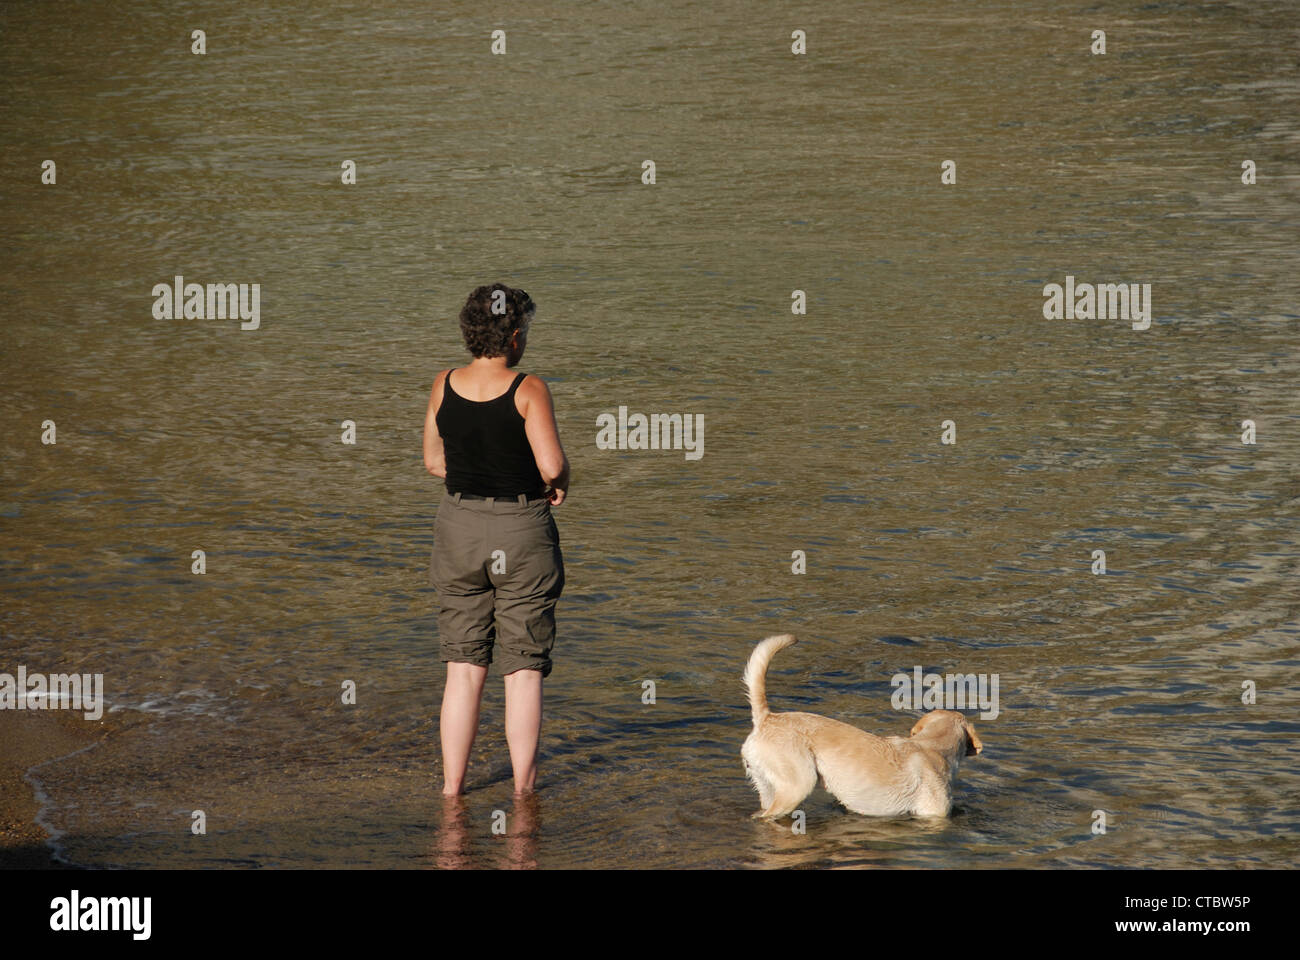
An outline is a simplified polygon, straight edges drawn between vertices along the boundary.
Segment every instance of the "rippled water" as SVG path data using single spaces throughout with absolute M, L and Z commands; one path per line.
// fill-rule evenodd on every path
M 546 5 L 485 17 L 481 4 L 177 7 L 11 3 L 0 8 L 5 333 L 0 373 L 8 426 L 0 452 L 0 670 L 104 672 L 115 733 L 101 746 L 40 770 L 68 859 L 101 865 L 634 866 L 1153 866 L 1294 864 L 1300 790 L 1297 325 L 1297 9 L 1292 2 L 1059 6 L 1028 16 L 1020 4 L 766 4 Z M 440 483 L 422 471 L 419 434 L 432 375 L 465 357 L 454 316 L 472 287 L 499 279 L 528 290 L 539 306 L 523 367 L 550 380 L 575 480 L 558 518 L 568 569 L 535 805 L 515 811 L 494 675 L 464 805 L 443 805 L 435 719 L 444 677 L 426 568 Z M 806 802 L 808 834 L 748 819 L 758 805 L 738 756 L 750 723 L 738 676 L 755 641 L 791 629 L 804 639 L 773 664 L 773 708 L 814 710 L 880 733 L 905 734 L 913 717 L 890 709 L 890 675 L 913 667 L 1000 675 L 1001 715 L 976 722 L 986 750 L 962 768 L 952 821 L 876 820 L 847 814 L 820 790 Z M 179 274 L 194 282 L 260 282 L 262 327 L 243 333 L 235 320 L 154 320 L 151 288 Z M 595 418 L 618 408 L 705 415 L 705 455 L 597 450 Z M 1153 323 L 1043 319 L 1043 284 L 1077 280 L 1152 284 Z M 507 29 L 508 56 L 487 54 L 494 28 Z M 58 186 L 37 182 L 43 159 L 58 162 Z M 1088 54 L 1091 30 L 1107 30 L 1108 54 Z M 808 31 L 809 55 L 790 56 L 794 28 Z M 941 160 L 957 160 L 958 184 L 939 185 Z M 208 814 L 207 837 L 188 834 L 193 809 Z M 194 28 L 207 30 L 207 56 L 188 53 Z M 807 316 L 790 314 L 793 289 L 808 292 Z M 357 186 L 338 184 L 345 159 L 357 161 Z M 190 575 L 192 550 L 207 551 L 207 575 Z M 496 809 L 509 814 L 510 837 L 491 834 Z M 357 707 L 338 703 L 347 679 L 359 684 Z M 1091 575 L 1092 550 L 1107 551 L 1107 576 Z M 1091 834 L 1094 809 L 1110 813 L 1109 833 Z M 791 575 L 791 551 L 807 551 L 808 573 Z M 1258 164 L 1258 184 L 1240 183 L 1241 160 Z M 357 422 L 358 444 L 338 442 L 344 419 Z M 57 422 L 57 446 L 40 444 L 43 420 Z M 645 158 L 658 164 L 654 187 L 638 182 Z M 1239 442 L 1244 419 L 1257 422 L 1259 443 Z M 1241 704 L 1242 681 L 1257 683 L 1258 704 Z M 938 442 L 949 418 L 959 443 Z

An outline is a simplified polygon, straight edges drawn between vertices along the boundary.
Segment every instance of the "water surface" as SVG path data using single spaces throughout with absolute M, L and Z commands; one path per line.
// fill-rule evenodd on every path
M 0 454 L 0 668 L 105 673 L 115 732 L 103 745 L 39 771 L 68 860 L 104 866 L 1148 867 L 1293 865 L 1300 786 L 1297 549 L 1299 494 L 1296 7 L 1291 2 L 1050 5 L 1036 15 L 1015 3 L 771 4 L 540 5 L 523 10 L 471 4 L 101 5 L 12 2 L 0 7 L 0 207 L 6 225 L 0 396 L 9 415 Z M 568 570 L 535 806 L 515 810 L 494 674 L 464 805 L 442 804 L 436 720 L 444 675 L 426 570 L 440 485 L 421 468 L 420 433 L 433 374 L 465 359 L 455 316 L 472 287 L 497 280 L 526 288 L 539 306 L 523 368 L 549 379 L 575 481 L 558 517 Z M 806 801 L 807 835 L 748 818 L 758 805 L 738 756 L 750 722 L 738 676 L 755 641 L 788 630 L 804 638 L 773 664 L 773 708 L 814 710 L 883 734 L 905 733 L 914 717 L 890 709 L 890 675 L 914 668 L 1000 675 L 1001 715 L 975 723 L 987 749 L 963 767 L 952 821 L 876 820 L 847 814 L 820 790 Z M 1065 279 L 1152 284 L 1152 328 L 1138 333 L 1125 321 L 1044 320 L 1042 288 Z M 150 289 L 173 278 L 262 284 L 260 330 L 224 320 L 154 320 Z M 618 409 L 705 415 L 705 455 L 597 450 L 595 418 Z M 488 55 L 490 30 L 507 29 L 508 55 Z M 57 160 L 58 186 L 37 182 L 42 160 Z M 808 31 L 809 55 L 789 54 L 794 28 Z M 1107 56 L 1086 51 L 1096 28 L 1108 30 Z M 207 30 L 207 56 L 188 52 L 194 28 Z M 957 161 L 958 184 L 939 185 L 942 160 Z M 491 834 L 493 810 L 508 813 L 510 837 Z M 188 834 L 194 809 L 207 812 L 207 836 Z M 57 422 L 57 446 L 39 443 L 43 420 Z M 189 573 L 193 550 L 207 551 L 207 575 Z M 344 680 L 358 683 L 357 706 L 339 703 Z M 1240 183 L 1241 160 L 1257 163 L 1259 183 Z M 794 289 L 807 291 L 807 315 L 790 314 Z M 1112 818 L 1106 836 L 1090 831 L 1097 808 Z M 639 183 L 642 160 L 657 163 L 656 185 Z M 338 442 L 346 419 L 358 424 L 355 447 Z M 1095 549 L 1107 551 L 1106 576 L 1089 572 Z M 1244 419 L 1257 423 L 1258 444 L 1239 442 Z M 338 183 L 349 158 L 359 183 Z M 938 442 L 951 418 L 959 443 Z

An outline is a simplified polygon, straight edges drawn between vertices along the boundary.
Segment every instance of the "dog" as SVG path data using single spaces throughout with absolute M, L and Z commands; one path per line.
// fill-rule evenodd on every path
M 759 794 L 761 808 L 754 818 L 775 819 L 789 815 L 813 791 L 820 773 L 823 785 L 846 809 L 862 815 L 948 817 L 952 806 L 951 786 L 962 757 L 981 754 L 983 745 L 972 725 L 958 712 L 938 709 L 919 718 L 908 737 L 878 737 L 836 720 L 806 712 L 771 713 L 766 700 L 766 672 L 774 654 L 798 641 L 792 634 L 767 637 L 757 645 L 748 662 L 743 677 L 755 724 L 741 751 L 747 774 Z

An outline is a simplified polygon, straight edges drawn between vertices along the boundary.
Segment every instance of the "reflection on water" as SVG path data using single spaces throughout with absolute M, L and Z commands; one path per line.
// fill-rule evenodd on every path
M 339 19 L 314 7 L 231 8 L 212 22 L 206 59 L 175 42 L 193 27 L 168 10 L 7 4 L 0 13 L 6 263 L 0 390 L 11 416 L 0 454 L 0 666 L 104 672 L 117 732 L 102 746 L 41 770 L 70 859 L 95 864 L 501 867 L 1211 866 L 1291 863 L 1297 789 L 1297 440 L 1296 85 L 1288 4 L 1102 6 L 1095 19 L 1115 23 L 1105 59 L 1085 54 L 1090 25 L 997 2 L 874 10 L 833 2 L 799 16 L 811 55 L 794 59 L 773 22 L 746 6 L 585 7 L 580 21 L 515 15 L 506 58 L 490 58 L 478 7 L 455 4 L 437 20 L 397 4 L 368 4 Z M 523 366 L 550 379 L 576 484 L 558 515 L 569 578 L 547 701 L 539 798 L 515 805 L 494 679 L 464 801 L 442 801 L 435 720 L 443 678 L 426 567 L 439 484 L 421 470 L 419 442 L 429 382 L 463 355 L 454 315 L 472 287 L 498 279 L 528 288 L 540 307 Z M 895 671 L 999 673 L 1003 713 L 978 725 L 987 749 L 961 768 L 955 817 L 943 824 L 852 817 L 820 790 L 806 801 L 807 835 L 757 821 L 738 753 L 750 723 L 738 677 L 753 642 L 788 629 L 805 639 L 773 665 L 773 708 L 814 710 L 886 735 L 911 727 L 888 703 Z M 705 457 L 597 450 L 594 422 L 617 407 L 704 415 Z M 1152 284 L 1153 325 L 1042 319 L 1043 286 L 1064 279 Z M 152 319 L 150 289 L 178 274 L 198 282 L 260 282 L 262 323 Z M 47 156 L 58 161 L 58 186 L 40 186 L 33 172 Z M 206 842 L 188 843 L 192 810 L 208 812 Z M 958 184 L 939 186 L 941 160 L 957 161 Z M 1257 162 L 1259 184 L 1240 184 L 1241 159 Z M 793 289 L 807 291 L 807 316 L 788 312 Z M 357 186 L 337 182 L 345 159 L 357 161 Z M 57 445 L 38 442 L 43 420 L 57 422 Z M 638 182 L 645 158 L 657 163 L 657 185 Z M 358 683 L 356 707 L 339 702 L 344 680 Z M 1245 419 L 1258 424 L 1258 445 L 1239 442 Z M 338 442 L 346 419 L 357 422 L 357 445 Z M 792 551 L 806 551 L 807 574 L 790 574 Z M 1258 686 L 1258 705 L 1241 704 L 1243 680 Z M 951 418 L 958 445 L 937 442 Z

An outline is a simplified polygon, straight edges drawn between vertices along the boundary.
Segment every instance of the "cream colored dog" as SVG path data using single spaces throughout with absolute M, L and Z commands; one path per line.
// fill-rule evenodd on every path
M 983 746 L 972 725 L 957 711 L 935 710 L 916 721 L 909 738 L 874 736 L 848 724 L 807 712 L 772 713 L 766 701 L 766 672 L 774 654 L 798 641 L 790 634 L 768 637 L 757 645 L 748 662 L 743 678 L 752 710 L 754 728 L 741 749 L 747 773 L 758 791 L 762 808 L 754 817 L 777 818 L 790 814 L 814 790 L 819 772 L 824 787 L 851 811 L 864 815 L 947 817 L 951 810 L 951 785 L 962 757 L 980 753 Z

